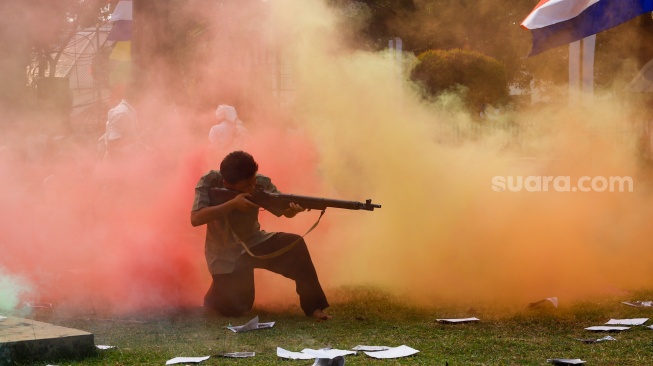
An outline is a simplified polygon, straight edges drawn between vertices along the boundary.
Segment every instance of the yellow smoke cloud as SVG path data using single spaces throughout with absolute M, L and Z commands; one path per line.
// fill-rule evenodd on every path
M 649 192 L 641 177 L 636 155 L 637 119 L 628 114 L 628 108 L 612 100 L 588 101 L 581 107 L 554 106 L 543 109 L 523 109 L 483 123 L 480 127 L 447 96 L 428 103 L 405 77 L 398 83 L 396 75 L 404 75 L 410 60 L 399 66 L 390 52 L 349 51 L 338 36 L 335 17 L 314 2 L 277 1 L 276 24 L 287 26 L 282 33 L 300 36 L 285 49 L 287 58 L 293 60 L 297 93 L 295 112 L 303 120 L 319 151 L 321 177 L 342 197 L 373 198 L 384 207 L 372 213 L 331 213 L 332 227 L 325 238 L 316 238 L 319 268 L 329 274 L 329 284 L 372 283 L 421 301 L 447 300 L 488 301 L 510 304 L 555 296 L 570 300 L 643 287 L 653 271 L 646 268 L 652 253 L 646 244 L 651 231 L 645 223 L 651 213 Z M 497 192 L 491 188 L 494 176 L 517 177 L 569 176 L 572 186 L 580 176 L 596 177 L 625 176 L 633 178 L 634 192 L 556 192 L 551 185 L 548 192 Z M 500 127 L 508 118 L 515 126 L 510 129 Z M 301 13 L 301 17 L 286 18 Z

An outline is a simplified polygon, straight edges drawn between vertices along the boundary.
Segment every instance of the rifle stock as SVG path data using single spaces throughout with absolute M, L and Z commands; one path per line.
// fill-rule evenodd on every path
M 261 187 L 257 187 L 256 191 L 248 197 L 249 200 L 270 212 L 276 216 L 281 216 L 292 202 L 306 209 L 324 210 L 329 207 L 353 210 L 363 210 L 372 211 L 376 208 L 381 208 L 381 205 L 375 204 L 369 199 L 364 202 L 339 200 L 333 199 L 287 194 L 265 192 Z M 230 190 L 222 188 L 212 188 L 210 191 L 211 205 L 218 205 L 228 201 L 236 197 L 240 192 Z

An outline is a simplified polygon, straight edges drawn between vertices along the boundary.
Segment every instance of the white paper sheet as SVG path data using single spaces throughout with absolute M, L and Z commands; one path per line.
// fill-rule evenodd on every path
M 569 365 L 584 364 L 587 362 L 580 359 L 547 359 L 547 362 L 560 365 Z
M 300 352 L 294 352 L 286 350 L 280 347 L 277 347 L 277 356 L 283 358 L 298 360 L 298 359 L 303 360 L 314 359 L 315 357 L 311 355 Z
M 584 329 L 586 330 L 595 331 L 621 331 L 630 329 L 630 327 L 620 326 L 594 326 L 590 327 Z
M 300 352 L 294 352 L 286 350 L 280 347 L 277 347 L 277 356 L 279 357 L 293 359 L 332 359 L 339 356 L 351 355 L 355 355 L 357 353 L 355 351 L 335 349 L 322 349 L 318 350 L 312 349 L 304 349 Z
M 550 298 L 546 298 L 545 300 L 550 301 L 554 306 L 555 307 L 557 308 L 558 306 L 558 298 L 556 297 L 548 297 Z
M 390 347 L 384 346 L 375 346 L 359 345 L 355 346 L 357 347 L 352 348 L 352 350 L 359 351 L 371 351 L 369 352 L 377 351 L 381 351 L 390 349 Z
M 315 358 L 326 359 L 332 359 L 339 356 L 354 355 L 357 353 L 355 351 L 335 349 L 321 349 L 317 350 L 313 349 L 308 349 L 303 349 L 303 350 L 300 352 L 311 355 Z
M 224 353 L 219 355 L 223 357 L 236 358 L 244 358 L 253 357 L 255 356 L 255 352 L 233 352 L 229 353 Z
M 203 357 L 176 357 L 166 362 L 166 365 L 170 365 L 180 363 L 198 363 L 206 360 L 210 358 L 210 356 L 207 356 Z
M 103 345 L 96 345 L 96 348 L 103 350 L 105 350 L 115 348 L 115 346 Z
M 612 319 L 604 324 L 608 325 L 642 325 L 647 322 L 649 318 L 633 318 L 629 319 Z
M 653 307 L 653 301 L 635 301 L 633 302 L 622 302 L 622 304 L 623 304 L 635 307 Z
M 617 339 L 610 336 L 606 336 L 601 338 L 595 339 L 583 339 L 577 338 L 577 340 L 579 340 L 585 343 L 597 343 L 605 341 L 616 341 Z
M 444 323 L 460 323 L 471 322 L 480 321 L 480 319 L 473 317 L 469 318 L 464 318 L 444 319 L 435 319 L 439 322 Z
M 382 359 L 397 358 L 409 356 L 418 353 L 419 351 L 403 344 L 402 346 L 391 348 L 387 350 L 382 351 L 368 352 L 363 352 L 368 356 L 374 358 Z
M 270 328 L 274 326 L 275 322 L 259 323 L 259 318 L 256 316 L 244 325 L 240 326 L 228 326 L 227 328 L 235 332 L 242 332 L 254 330 Z

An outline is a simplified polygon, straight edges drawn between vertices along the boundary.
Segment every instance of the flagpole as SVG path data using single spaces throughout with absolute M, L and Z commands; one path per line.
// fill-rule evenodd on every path
M 569 93 L 568 97 L 570 106 L 577 105 L 581 91 L 581 86 L 580 81 L 582 57 L 581 50 L 582 50 L 581 45 L 582 40 L 578 40 L 569 44 Z
M 583 95 L 589 97 L 593 96 L 594 92 L 594 69 L 595 53 L 596 35 L 592 35 L 582 39 L 582 74 L 581 72 L 582 89 Z
M 579 101 L 583 101 L 594 94 L 594 67 L 596 35 L 592 35 L 577 41 L 573 42 L 569 44 L 569 105 L 577 105 Z

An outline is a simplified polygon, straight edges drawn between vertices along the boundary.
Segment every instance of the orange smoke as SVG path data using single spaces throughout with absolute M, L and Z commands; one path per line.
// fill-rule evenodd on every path
M 43 153 L 40 159 L 23 153 L 26 135 L 8 142 L 0 157 L 0 240 L 2 251 L 0 272 L 28 282 L 20 292 L 24 300 L 50 301 L 79 308 L 128 311 L 153 307 L 198 306 L 210 281 L 203 254 L 204 228 L 192 228 L 188 218 L 197 179 L 208 169 L 217 168 L 221 157 L 207 150 L 208 129 L 214 123 L 212 112 L 220 104 L 234 104 L 253 138 L 247 148 L 282 192 L 358 201 L 370 198 L 384 207 L 371 213 L 330 209 L 307 242 L 326 290 L 346 284 L 374 284 L 421 304 L 442 301 L 485 301 L 502 305 L 529 302 L 552 296 L 571 300 L 647 286 L 653 271 L 649 269 L 651 194 L 635 156 L 636 121 L 615 101 L 601 101 L 584 108 L 553 107 L 549 109 L 510 112 L 479 127 L 451 94 L 425 103 L 418 88 L 404 79 L 406 64 L 398 64 L 393 54 L 352 51 L 340 40 L 336 16 L 320 2 L 270 1 L 269 18 L 273 36 L 284 41 L 275 48 L 293 78 L 287 107 L 269 95 L 269 79 L 249 73 L 248 62 L 254 62 L 252 43 L 238 38 L 238 28 L 250 25 L 242 14 L 229 30 L 229 42 L 221 48 L 217 42 L 194 56 L 196 112 L 154 101 L 139 110 L 139 116 L 157 116 L 144 122 L 152 149 L 119 163 L 105 163 L 95 157 L 95 136 L 88 136 L 85 144 L 69 139 L 57 154 Z M 634 192 L 497 192 L 491 188 L 494 176 L 631 176 L 634 180 Z M 267 306 L 293 299 L 293 288 L 285 278 L 258 274 L 257 304 Z M 304 233 L 318 216 L 314 211 L 290 220 L 261 215 L 264 230 Z M 234 48 L 244 57 L 235 59 Z

